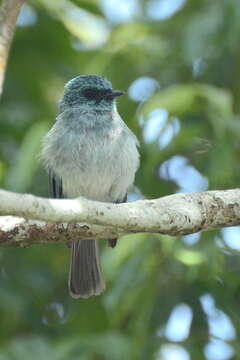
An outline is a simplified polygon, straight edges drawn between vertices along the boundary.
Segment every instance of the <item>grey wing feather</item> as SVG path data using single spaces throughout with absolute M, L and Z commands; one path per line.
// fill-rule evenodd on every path
M 56 176 L 52 170 L 49 170 L 49 193 L 51 197 L 56 198 L 64 198 L 63 194 L 62 183 L 62 179 L 57 176 Z
M 108 239 L 108 246 L 112 248 L 114 248 L 117 244 L 117 238 L 113 238 L 115 239 Z M 118 203 L 123 203 L 127 202 L 127 192 L 125 196 L 123 199 L 123 200 L 115 202 Z

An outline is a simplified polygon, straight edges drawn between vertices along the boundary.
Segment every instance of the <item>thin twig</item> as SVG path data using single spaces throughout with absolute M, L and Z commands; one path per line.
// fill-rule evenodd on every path
M 11 44 L 16 24 L 17 18 L 24 0 L 2 0 L 0 11 L 0 98 L 2 94 L 5 75 L 8 57 Z

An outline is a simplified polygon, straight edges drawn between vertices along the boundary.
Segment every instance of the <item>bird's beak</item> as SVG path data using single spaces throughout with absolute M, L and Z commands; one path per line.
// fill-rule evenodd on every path
M 120 96 L 124 94 L 124 92 L 122 91 L 116 90 L 112 90 L 112 95 L 114 98 Z
M 112 100 L 116 97 L 123 95 L 124 93 L 123 91 L 115 90 L 111 90 L 107 93 L 106 97 L 107 99 Z

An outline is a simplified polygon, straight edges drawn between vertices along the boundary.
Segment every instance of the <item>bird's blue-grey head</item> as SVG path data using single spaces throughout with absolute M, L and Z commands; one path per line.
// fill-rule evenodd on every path
M 67 83 L 64 88 L 64 94 L 62 99 L 60 102 L 60 112 L 72 107 L 84 106 L 88 106 L 93 109 L 102 110 L 107 110 L 111 111 L 113 108 L 115 98 L 123 94 L 123 91 L 113 90 L 111 82 L 104 77 L 96 75 L 81 75 L 74 78 Z

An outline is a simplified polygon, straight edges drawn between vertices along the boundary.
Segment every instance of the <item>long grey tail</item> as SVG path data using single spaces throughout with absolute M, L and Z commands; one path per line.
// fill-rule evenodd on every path
M 69 287 L 70 295 L 74 298 L 87 298 L 91 296 L 95 296 L 101 294 L 105 288 L 105 284 L 101 270 L 100 263 L 98 247 L 97 241 L 93 240 L 81 240 L 79 241 L 73 241 L 71 249 L 71 259 L 69 277 Z

